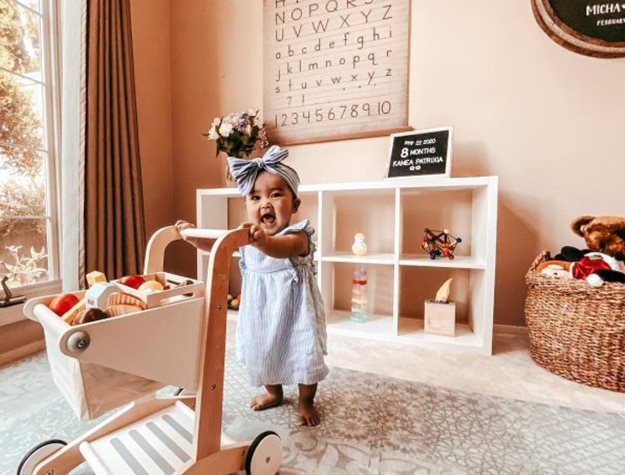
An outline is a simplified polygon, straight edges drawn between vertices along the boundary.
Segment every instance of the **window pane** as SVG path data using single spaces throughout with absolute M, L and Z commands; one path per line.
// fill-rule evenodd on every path
M 9 286 L 13 288 L 45 281 L 56 277 L 57 272 L 48 265 L 56 265 L 56 237 L 50 232 L 52 218 L 47 208 L 50 198 L 55 199 L 54 190 L 46 189 L 50 184 L 47 167 L 50 156 L 46 147 L 54 137 L 46 134 L 46 90 L 48 58 L 42 57 L 44 36 L 42 4 L 41 0 L 0 0 L 0 115 L 2 119 L 0 123 L 0 278 L 7 274 Z
M 0 16 L 3 24 L 0 47 L 7 53 L 0 55 L 1 66 L 8 70 L 41 82 L 42 78 L 41 53 L 41 16 L 30 9 L 26 8 L 11 0 L 0 0 Z
M 39 148 L 43 146 L 43 126 L 41 118 L 43 117 L 43 85 L 0 70 L 0 97 L 3 120 L 0 126 L 0 142 L 14 143 Z
M 38 12 L 41 12 L 41 4 L 40 0 L 17 0 L 20 4 L 24 5 Z
M 7 283 L 11 288 L 47 281 L 49 277 L 48 272 L 46 219 L 4 219 L 0 216 L 0 275 L 9 277 Z
M 0 147 L 0 276 L 9 275 L 9 286 L 25 285 L 47 280 L 48 279 L 46 202 L 45 171 L 45 154 L 14 147 Z M 22 156 L 27 156 L 32 169 L 11 167 L 9 158 L 12 153 Z
M 23 177 L 38 177 L 43 182 L 46 170 L 45 167 L 46 154 L 43 152 L 19 146 L 8 145 L 0 146 L 0 182 L 4 182 L 4 180 L 15 179 L 20 176 L 24 179 Z
M 0 218 L 8 219 L 17 217 L 22 218 L 34 216 L 40 218 L 46 216 L 46 206 L 45 171 L 41 166 L 38 170 L 29 170 L 25 171 L 13 170 L 6 168 L 0 168 Z M 2 152 L 4 149 L 0 147 L 0 165 L 3 159 Z M 41 156 L 38 160 L 42 161 Z

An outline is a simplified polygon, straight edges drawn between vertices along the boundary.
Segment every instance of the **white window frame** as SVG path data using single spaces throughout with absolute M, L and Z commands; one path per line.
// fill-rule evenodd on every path
M 46 218 L 49 222 L 47 233 L 47 245 L 49 280 L 45 282 L 20 287 L 16 289 L 11 289 L 14 296 L 23 295 L 28 299 L 36 296 L 53 294 L 61 291 L 60 238 L 60 219 L 58 203 L 61 195 L 59 187 L 59 164 L 61 137 L 61 59 L 60 37 L 61 33 L 59 3 L 55 1 L 41 1 L 42 28 L 41 32 L 42 64 L 45 104 L 44 110 L 45 116 L 45 130 L 47 149 L 47 163 Z M 0 327 L 23 320 L 23 303 L 6 307 L 0 308 Z M 25 8 L 30 8 L 18 1 L 14 2 Z M 1 298 L 5 298 L 4 292 L 0 290 Z

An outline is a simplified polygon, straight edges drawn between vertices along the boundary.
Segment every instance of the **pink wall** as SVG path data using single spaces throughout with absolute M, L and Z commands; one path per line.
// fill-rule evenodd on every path
M 625 216 L 625 203 L 621 195 L 625 93 L 625 59 L 595 59 L 570 52 L 552 42 L 540 29 L 533 18 L 530 1 L 470 0 L 442 1 L 412 0 L 409 111 L 409 124 L 416 129 L 454 126 L 452 176 L 499 175 L 500 181 L 495 323 L 524 326 L 523 307 L 525 292 L 524 273 L 542 248 L 557 252 L 564 244 L 584 248 L 584 242 L 570 231 L 569 224 L 578 214 L 611 214 Z M 262 105 L 262 0 L 132 0 L 141 129 L 141 143 L 144 166 L 148 231 L 177 218 L 195 219 L 195 189 L 223 186 L 223 162 L 213 159 L 213 144 L 201 136 L 215 116 Z M 298 170 L 304 183 L 345 182 L 383 179 L 389 140 L 384 137 L 290 147 L 290 161 Z M 176 262 L 184 272 L 194 273 L 195 257 L 188 248 L 176 250 Z
M 146 213 L 146 226 L 149 233 L 171 222 L 174 202 L 170 199 L 173 189 L 172 174 L 172 127 L 170 47 L 171 40 L 170 26 L 169 0 L 132 0 L 132 20 L 135 70 L 141 154 Z

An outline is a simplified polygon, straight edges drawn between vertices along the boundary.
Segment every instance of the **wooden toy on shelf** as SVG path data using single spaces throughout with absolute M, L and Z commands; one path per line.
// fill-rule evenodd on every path
M 425 300 L 424 315 L 424 331 L 427 333 L 450 336 L 455 336 L 456 307 L 454 302 L 449 299 L 452 277 L 443 283 L 437 292 L 434 300 Z
M 427 228 L 424 229 L 425 234 L 423 238 L 422 248 L 427 252 L 428 252 L 431 259 L 436 259 L 436 257 L 448 257 L 450 260 L 455 258 L 454 253 L 456 246 L 461 242 L 461 238 L 451 235 L 447 229 L 439 230 L 434 230 Z
M 352 254 L 358 256 L 362 256 L 367 254 L 367 245 L 365 241 L 365 235 L 359 232 L 354 235 L 354 241 L 351 248 Z

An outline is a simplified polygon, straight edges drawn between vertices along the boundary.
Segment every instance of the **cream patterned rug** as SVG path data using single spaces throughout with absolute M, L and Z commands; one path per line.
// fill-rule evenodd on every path
M 598 413 L 504 399 L 436 387 L 337 368 L 333 368 L 327 380 L 320 385 L 316 402 L 323 419 L 317 428 L 298 427 L 295 405 L 297 394 L 295 387 L 287 387 L 285 405 L 262 412 L 251 411 L 247 406 L 255 391 L 248 387 L 243 371 L 229 352 L 227 359 L 227 369 L 224 410 L 224 431 L 235 440 L 250 440 L 264 430 L 274 430 L 281 436 L 284 446 L 281 474 L 588 474 L 622 474 L 625 466 L 625 414 Z M 43 440 L 55 438 L 71 441 L 100 420 L 79 421 L 54 386 L 44 353 L 0 368 L 0 474 L 15 474 L 20 459 L 32 447 Z M 90 468 L 84 464 L 71 473 L 90 474 Z M 170 394 L 174 388 L 168 388 L 164 392 Z

